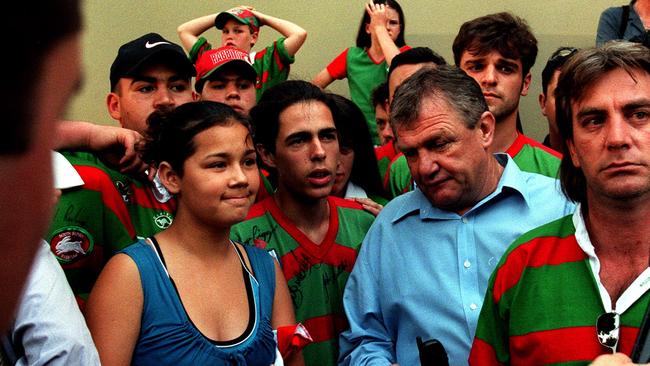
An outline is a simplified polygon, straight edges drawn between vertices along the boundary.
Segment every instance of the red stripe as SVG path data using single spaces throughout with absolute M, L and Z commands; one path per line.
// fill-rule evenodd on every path
M 337 207 L 342 207 L 351 209 L 355 209 L 363 211 L 363 206 L 357 202 L 349 199 L 346 199 L 338 197 L 330 196 L 329 199 L 333 201 Z
M 257 60 L 263 58 L 267 50 L 266 48 L 260 51 L 255 53 L 255 60 Z
M 498 303 L 505 292 L 517 284 L 524 270 L 529 267 L 539 267 L 549 265 L 556 265 L 569 262 L 574 262 L 583 260 L 587 258 L 586 254 L 581 250 L 576 241 L 574 234 L 565 238 L 551 237 L 546 237 L 536 238 L 519 246 L 509 254 L 504 264 L 498 269 L 494 284 L 493 297 L 495 302 Z
M 479 366 L 505 365 L 502 363 L 498 362 L 495 351 L 491 345 L 484 341 L 478 338 L 475 338 L 472 346 L 469 358 L 469 364 L 472 366 Z
M 526 144 L 534 148 L 540 149 L 558 158 L 562 158 L 562 154 L 526 136 L 520 133 L 516 139 L 510 147 L 506 151 L 507 154 L 514 158 L 521 150 Z
M 510 337 L 511 363 L 525 365 L 557 363 L 575 361 L 590 361 L 602 354 L 611 353 L 611 350 L 601 345 L 597 339 L 595 326 L 575 327 L 536 332 L 525 335 Z M 621 326 L 617 351 L 630 355 L 639 328 Z
M 393 159 L 389 164 L 385 175 L 383 185 L 384 183 L 384 189 L 388 191 L 389 189 L 390 180 L 391 176 L 391 167 L 400 156 L 403 155 L 400 151 L 399 153 L 397 153 Z
M 151 192 L 151 186 L 147 185 L 139 187 L 133 184 L 129 184 L 133 191 L 134 203 L 138 206 L 149 209 L 163 210 L 172 213 L 176 212 L 176 201 L 174 197 L 165 203 L 161 203 L 153 196 L 153 192 Z
M 283 272 L 287 281 L 291 280 L 294 276 L 307 271 L 313 266 L 319 264 L 325 264 L 337 267 L 342 267 L 345 271 L 350 272 L 356 260 L 357 253 L 354 249 L 338 244 L 334 243 L 322 259 L 314 258 L 303 246 L 299 246 L 295 249 L 280 258 Z
M 273 56 L 279 72 L 282 72 L 284 68 L 284 65 L 280 57 L 279 51 L 277 47 L 277 42 L 278 41 L 274 42 L 274 47 Z
M 75 168 L 84 182 L 84 189 L 100 192 L 101 196 L 102 202 L 108 209 L 114 213 L 131 237 L 135 238 L 136 234 L 126 206 L 121 195 L 118 191 L 109 175 L 105 172 L 97 167 L 90 166 L 74 165 Z
M 327 315 L 323 316 L 307 319 L 301 323 L 303 324 L 310 334 L 314 342 L 321 342 L 333 339 L 337 339 L 341 332 L 348 328 L 347 320 L 341 315 Z
M 394 145 L 393 141 L 391 141 L 386 144 L 381 146 L 375 147 L 374 152 L 375 152 L 376 160 L 381 160 L 382 158 L 386 158 L 392 161 L 397 155 L 398 153 L 395 148 Z

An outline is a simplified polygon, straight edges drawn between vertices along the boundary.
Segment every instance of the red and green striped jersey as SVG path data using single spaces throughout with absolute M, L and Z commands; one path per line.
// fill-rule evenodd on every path
M 543 364 L 566 365 L 587 365 L 600 354 L 612 353 L 609 349 L 600 345 L 597 337 L 596 324 L 598 316 L 606 312 L 587 256 L 576 240 L 572 214 L 528 232 L 514 242 L 503 257 L 491 277 L 479 320 L 469 360 L 471 365 L 538 365 Z M 630 355 L 641 322 L 650 299 L 650 293 L 646 292 L 621 315 L 618 351 Z
M 512 157 L 515 162 L 520 169 L 525 172 L 535 173 L 557 179 L 561 160 L 561 154 L 524 135 L 519 133 L 516 139 L 513 143 L 505 152 Z M 402 154 L 394 159 L 391 163 L 387 174 L 384 178 L 384 186 L 391 199 L 414 188 L 413 181 L 406 159 Z
M 276 204 L 273 196 L 251 207 L 247 220 L 234 226 L 231 230 L 231 238 L 236 241 L 254 245 L 266 249 L 279 260 L 292 297 L 297 321 L 303 323 L 315 341 L 302 350 L 306 365 L 336 365 L 338 354 L 338 335 L 349 326 L 344 313 L 342 298 L 345 285 L 354 264 L 363 239 L 375 217 L 364 210 L 355 202 L 333 197 L 328 197 L 330 212 L 328 232 L 321 244 L 314 243 L 287 218 Z
M 380 176 L 384 180 L 386 176 L 391 162 L 398 154 L 393 141 L 391 141 L 381 146 L 374 147 L 375 155 L 378 164 Z
M 414 181 L 410 172 L 406 158 L 401 152 L 389 163 L 388 171 L 384 177 L 384 187 L 388 194 L 390 199 L 391 199 L 414 189 Z
M 264 91 L 286 80 L 289 74 L 291 64 L 295 62 L 295 57 L 289 54 L 284 45 L 286 37 L 281 37 L 267 47 L 260 51 L 251 51 L 249 55 L 253 67 L 256 71 L 257 75 L 256 85 L 256 95 L 258 101 Z M 211 49 L 212 47 L 205 37 L 200 37 L 189 52 L 189 58 L 194 63 L 203 52 Z
M 559 178 L 558 174 L 562 155 L 558 152 L 549 148 L 521 133 L 519 133 L 516 139 L 513 143 L 505 152 L 512 157 L 522 171 L 540 174 L 546 176 L 557 179 Z
M 369 55 L 366 49 L 358 47 L 351 47 L 346 49 L 331 61 L 327 68 L 328 72 L 332 78 L 337 79 L 347 78 L 351 100 L 361 109 L 365 116 L 374 144 L 379 146 L 380 140 L 377 131 L 374 106 L 372 105 L 371 98 L 373 92 L 379 85 L 387 80 L 388 66 L 385 59 L 375 60 Z M 410 46 L 403 46 L 400 50 L 400 52 L 410 49 Z
M 172 222 L 176 204 L 174 199 L 157 189 L 150 182 L 143 182 L 122 174 L 108 167 L 92 154 L 83 152 L 65 152 L 63 154 L 77 170 L 84 182 L 84 186 L 65 191 L 57 204 L 53 220 L 46 238 L 50 243 L 52 251 L 61 263 L 71 287 L 81 304 L 87 296 L 106 261 L 116 252 L 137 241 L 137 236 L 144 237 L 150 236 L 168 227 Z

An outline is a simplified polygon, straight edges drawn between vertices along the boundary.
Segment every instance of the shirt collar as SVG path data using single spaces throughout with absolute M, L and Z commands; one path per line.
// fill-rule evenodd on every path
M 528 193 L 526 189 L 526 183 L 522 176 L 522 172 L 510 156 L 504 153 L 495 153 L 494 156 L 498 162 L 504 169 L 495 190 L 476 204 L 462 216 L 470 214 L 478 208 L 491 201 L 502 194 L 517 193 L 523 198 L 524 202 L 528 205 Z M 456 219 L 461 216 L 454 212 L 443 210 L 433 206 L 420 189 L 416 188 L 414 191 L 407 193 L 402 205 L 398 210 L 392 222 L 400 221 L 402 218 L 418 211 L 421 219 Z
M 621 314 L 631 307 L 634 303 L 650 289 L 650 268 L 648 268 L 639 275 L 625 290 L 618 299 L 615 304 L 612 304 L 611 297 L 602 283 L 600 276 L 600 261 L 596 254 L 594 246 L 590 239 L 581 207 L 581 203 L 577 203 L 572 219 L 574 225 L 576 242 L 583 252 L 587 255 L 589 264 L 593 275 L 597 285 L 603 307 L 606 312 L 616 311 Z

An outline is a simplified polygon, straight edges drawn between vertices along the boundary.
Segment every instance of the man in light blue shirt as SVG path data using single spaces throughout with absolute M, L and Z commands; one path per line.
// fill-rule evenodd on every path
M 406 80 L 396 91 L 391 108 L 391 123 L 397 138 L 397 146 L 405 155 L 418 189 L 393 199 L 381 212 L 365 238 L 356 263 L 345 289 L 344 304 L 350 327 L 340 338 L 341 365 L 420 365 L 416 337 L 440 340 L 447 351 L 450 365 L 466 364 L 489 277 L 508 245 L 516 238 L 530 229 L 565 215 L 574 209 L 563 195 L 556 179 L 536 174 L 522 172 L 507 154 L 492 154 L 488 152 L 494 136 L 495 118 L 489 111 L 479 85 L 462 71 L 454 67 L 440 66 L 435 69 L 422 69 Z

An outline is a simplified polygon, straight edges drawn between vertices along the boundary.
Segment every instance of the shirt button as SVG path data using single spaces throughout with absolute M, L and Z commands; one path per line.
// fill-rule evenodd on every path
M 463 217 L 462 220 L 463 223 L 467 224 L 468 223 L 468 219 L 465 217 Z
M 463 264 L 465 268 L 470 268 L 471 264 L 468 260 L 465 260 Z
M 470 309 L 474 311 L 475 310 L 478 308 L 478 305 L 474 303 L 473 303 L 469 305 Z

